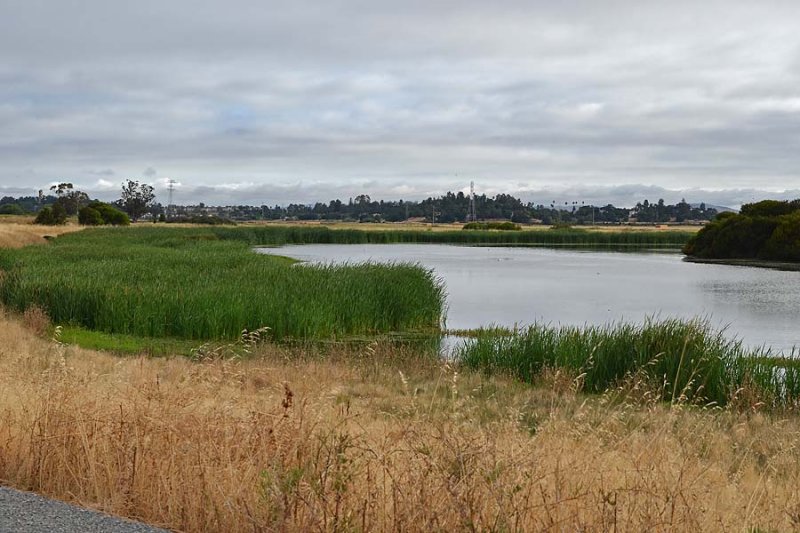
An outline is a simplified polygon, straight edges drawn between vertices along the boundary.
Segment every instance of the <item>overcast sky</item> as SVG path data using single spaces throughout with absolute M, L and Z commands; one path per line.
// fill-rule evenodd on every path
M 175 201 L 219 204 L 304 202 L 369 194 L 374 198 L 419 198 L 468 187 L 472 179 L 481 193 L 509 192 L 540 203 L 564 200 L 629 205 L 648 197 L 734 205 L 764 197 L 800 197 L 800 1 L 599 1 L 371 0 L 367 1 L 181 0 L 0 0 L 0 194 L 27 194 L 65 179 L 101 197 L 114 198 L 125 177 L 154 183 L 164 202 L 166 179 L 178 181 Z

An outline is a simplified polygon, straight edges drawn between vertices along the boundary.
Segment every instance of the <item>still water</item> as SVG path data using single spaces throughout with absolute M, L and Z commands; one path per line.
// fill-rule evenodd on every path
M 467 247 L 447 245 L 308 245 L 258 249 L 262 253 L 279 254 L 310 262 L 414 262 L 431 269 L 444 280 L 448 295 L 447 328 L 466 329 L 493 324 L 511 326 L 538 322 L 569 325 L 602 324 L 621 320 L 639 322 L 649 316 L 690 318 L 706 316 L 716 328 L 726 328 L 726 335 L 753 347 L 765 346 L 789 354 L 794 346 L 800 347 L 800 273 L 748 267 L 683 262 L 680 254 L 660 254 L 557 250 L 534 248 Z

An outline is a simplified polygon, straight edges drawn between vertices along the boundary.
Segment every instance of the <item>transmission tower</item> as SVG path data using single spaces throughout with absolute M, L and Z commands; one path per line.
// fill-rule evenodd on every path
M 168 203 L 166 213 L 167 218 L 171 217 L 170 216 L 170 211 L 173 204 L 173 193 L 175 188 L 174 186 L 176 182 L 172 179 L 168 179 Z
M 475 192 L 474 181 L 471 181 L 470 188 L 470 198 L 468 220 L 470 222 L 476 222 L 477 220 L 475 198 Z

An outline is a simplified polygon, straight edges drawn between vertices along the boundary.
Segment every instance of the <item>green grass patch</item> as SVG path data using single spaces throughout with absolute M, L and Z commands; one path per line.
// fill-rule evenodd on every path
M 800 397 L 800 361 L 791 357 L 774 357 L 767 351 L 745 349 L 741 342 L 727 339 L 722 332 L 713 330 L 706 321 L 698 320 L 685 321 L 675 319 L 659 321 L 649 320 L 642 324 L 623 323 L 603 326 L 587 326 L 583 327 L 534 325 L 517 331 L 490 328 L 484 331 L 469 331 L 470 337 L 456 351 L 456 359 L 470 369 L 509 374 L 525 382 L 532 382 L 546 369 L 567 369 L 580 377 L 587 392 L 603 392 L 632 377 L 643 380 L 660 391 L 663 400 L 671 401 L 685 399 L 724 405 L 739 392 L 746 390 L 773 406 L 793 406 Z
M 89 330 L 75 326 L 66 326 L 62 328 L 59 340 L 66 344 L 77 345 L 86 349 L 103 350 L 124 355 L 138 355 L 143 354 L 153 356 L 182 355 L 189 356 L 200 344 L 196 341 L 183 339 L 146 337 L 123 334 L 115 334 Z
M 111 334 L 203 340 L 238 339 L 243 329 L 254 330 L 267 325 L 272 339 L 328 339 L 393 332 L 438 330 L 443 315 L 444 295 L 442 284 L 431 271 L 412 264 L 296 265 L 294 260 L 254 253 L 250 247 L 252 235 L 214 231 L 220 228 L 181 228 L 137 227 L 89 229 L 52 240 L 50 245 L 0 251 L 0 300 L 10 308 L 22 311 L 34 304 L 44 308 L 53 322 Z

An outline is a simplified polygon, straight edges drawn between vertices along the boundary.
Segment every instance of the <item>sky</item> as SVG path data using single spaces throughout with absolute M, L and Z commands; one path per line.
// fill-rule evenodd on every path
M 0 0 L 0 196 L 26 194 L 66 180 L 100 198 L 116 199 L 123 179 L 135 179 L 153 184 L 164 203 L 168 178 L 176 180 L 175 202 L 219 205 L 304 203 L 369 194 L 372 198 L 417 199 L 468 188 L 471 180 L 480 194 L 510 193 L 538 203 L 573 201 L 630 206 L 646 198 L 734 206 L 763 198 L 800 198 L 800 1 L 511 0 L 227 1 L 191 0 Z

